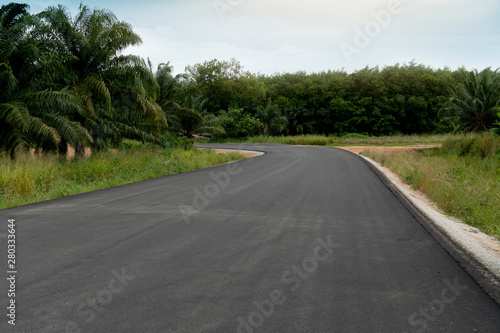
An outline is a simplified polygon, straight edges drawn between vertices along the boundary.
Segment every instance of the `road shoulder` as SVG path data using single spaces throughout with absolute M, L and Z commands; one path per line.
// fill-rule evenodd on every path
M 409 186 L 403 183 L 396 174 L 372 159 L 351 151 L 363 159 L 382 181 L 401 201 L 424 227 L 459 263 L 496 302 L 500 305 L 500 242 L 494 238 L 482 232 L 475 228 L 442 213 L 424 194 L 414 190 Z M 337 147 L 348 151 L 342 147 Z

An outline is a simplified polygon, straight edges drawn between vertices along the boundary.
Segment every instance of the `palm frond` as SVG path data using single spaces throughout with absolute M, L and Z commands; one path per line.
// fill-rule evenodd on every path
M 129 125 L 123 123 L 117 122 L 115 125 L 121 135 L 124 137 L 132 139 L 138 139 L 144 142 L 147 142 L 158 143 L 158 138 L 152 135 L 133 126 L 129 126 Z
M 479 72 L 477 70 L 470 72 L 462 71 L 463 81 L 453 92 L 453 97 L 450 98 L 449 105 L 445 110 L 448 114 L 448 118 L 456 124 L 458 128 L 467 131 L 484 130 L 492 126 L 500 101 L 498 91 L 500 88 L 500 73 L 489 68 Z
M 0 121 L 3 121 L 13 128 L 21 132 L 25 132 L 29 127 L 31 123 L 32 119 L 28 109 L 22 102 L 16 101 L 9 101 L 11 102 L 1 103 L 0 106 Z
M 5 138 L 4 146 L 9 153 L 12 158 L 19 153 L 27 152 L 29 149 L 29 144 L 25 134 L 25 132 L 21 132 L 15 129 L 11 130 Z
M 104 81 L 101 77 L 96 74 L 94 74 L 87 77 L 84 84 L 88 91 L 92 93 L 92 95 L 96 96 L 104 102 L 106 112 L 111 113 L 112 111 L 111 99 L 111 95 Z
M 81 115 L 83 112 L 81 100 L 78 96 L 67 88 L 65 88 L 59 91 L 46 90 L 32 93 L 25 94 L 23 99 L 25 104 L 33 110 L 39 110 L 38 114 L 43 113 L 59 112 L 59 113 L 68 115 L 76 113 Z
M 1 100 L 4 100 L 8 98 L 12 93 L 15 89 L 17 85 L 17 80 L 13 74 L 11 68 L 8 64 L 4 63 L 0 63 L 0 96 Z
M 43 137 L 51 141 L 57 145 L 61 140 L 61 136 L 55 128 L 48 126 L 41 118 L 33 117 L 28 131 L 30 135 Z
M 72 121 L 66 117 L 61 115 L 53 114 L 44 114 L 42 118 L 45 123 L 58 131 L 57 132 L 58 134 L 73 146 L 76 146 L 88 142 L 92 143 L 93 139 L 89 131 L 78 122 Z
M 0 28 L 7 29 L 12 27 L 21 19 L 28 13 L 29 8 L 30 8 L 28 4 L 12 3 L 8 3 L 10 4 L 0 6 Z

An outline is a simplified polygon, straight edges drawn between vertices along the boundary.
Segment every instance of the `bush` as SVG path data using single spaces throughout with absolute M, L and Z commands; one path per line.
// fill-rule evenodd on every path
M 226 132 L 226 137 L 234 138 L 254 136 L 259 134 L 263 130 L 264 126 L 262 122 L 258 119 L 248 113 L 246 113 L 241 109 L 231 108 L 227 111 L 220 111 L 219 116 L 221 121 L 221 125 Z
M 165 132 L 162 137 L 163 144 L 164 148 L 180 148 L 184 150 L 192 150 L 194 147 L 195 140 L 189 139 L 185 137 L 180 137 L 173 134 L 169 132 Z

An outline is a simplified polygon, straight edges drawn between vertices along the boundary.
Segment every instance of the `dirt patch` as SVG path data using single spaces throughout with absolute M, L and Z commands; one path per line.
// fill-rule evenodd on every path
M 335 146 L 338 148 L 344 149 L 355 153 L 359 153 L 366 150 L 373 150 L 379 152 L 396 152 L 400 151 L 409 152 L 413 152 L 418 150 L 436 148 L 440 147 L 440 145 L 413 145 L 411 146 Z
M 219 150 L 214 150 L 219 154 L 228 154 L 236 152 L 239 153 L 247 158 L 257 156 L 257 153 L 241 151 L 237 151 Z

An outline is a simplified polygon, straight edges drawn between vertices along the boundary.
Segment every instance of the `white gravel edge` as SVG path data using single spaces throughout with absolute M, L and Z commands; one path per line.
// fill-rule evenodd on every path
M 403 186 L 401 181 L 398 176 L 388 169 L 377 162 L 365 156 L 357 154 L 370 163 L 386 176 L 393 185 L 425 216 L 442 232 L 446 235 L 467 254 L 487 268 L 496 278 L 500 280 L 500 242 L 494 238 L 469 225 L 451 219 L 417 197 L 414 191 Z
M 255 151 L 249 150 L 226 149 L 212 148 L 199 148 L 202 149 L 212 149 L 218 151 L 239 152 L 237 153 L 251 153 L 256 155 L 254 156 L 252 156 L 252 157 L 261 156 L 265 154 L 264 152 Z M 251 157 L 247 157 L 250 158 L 252 158 Z

